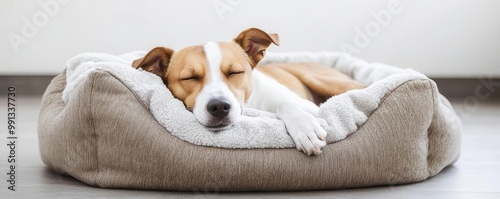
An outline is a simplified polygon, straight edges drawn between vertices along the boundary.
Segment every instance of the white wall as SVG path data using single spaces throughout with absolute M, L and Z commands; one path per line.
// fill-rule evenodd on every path
M 171 1 L 159 0 L 39 0 L 33 1 L 1 0 L 0 8 L 0 75 L 27 75 L 56 74 L 62 71 L 66 60 L 76 54 L 84 52 L 104 52 L 114 54 L 119 54 L 135 50 L 146 50 L 159 45 L 170 47 L 175 49 L 212 40 L 230 40 L 242 30 L 251 27 L 259 27 L 269 32 L 280 33 L 281 47 L 271 47 L 271 51 L 339 51 L 349 49 L 354 55 L 372 62 L 382 62 L 403 67 L 411 67 L 433 77 L 463 77 L 500 76 L 500 1 L 496 0 L 413 0 L 379 0 L 375 1 L 357 0 L 196 0 Z M 390 21 L 386 15 L 382 16 L 388 23 L 381 22 L 372 13 L 390 14 Z M 366 26 L 372 29 L 366 31 Z

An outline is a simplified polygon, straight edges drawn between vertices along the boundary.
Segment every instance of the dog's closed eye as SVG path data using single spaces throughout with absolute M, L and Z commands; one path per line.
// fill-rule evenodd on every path
M 230 72 L 226 75 L 229 77 L 233 75 L 236 75 L 245 73 L 245 71 L 243 70 L 241 71 L 236 71 Z
M 199 80 L 199 77 L 195 76 L 190 76 L 186 77 L 180 78 L 180 81 L 184 81 L 195 80 Z

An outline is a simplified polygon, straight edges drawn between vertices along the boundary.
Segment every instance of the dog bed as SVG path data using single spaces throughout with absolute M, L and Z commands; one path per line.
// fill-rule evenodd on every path
M 458 159 L 460 148 L 460 121 L 450 104 L 438 91 L 435 83 L 425 76 L 410 69 L 403 69 L 383 64 L 373 64 L 345 54 L 328 52 L 316 53 L 269 53 L 261 63 L 316 62 L 331 66 L 369 86 L 361 90 L 354 90 L 331 98 L 320 106 L 318 120 L 328 133 L 327 144 L 320 156 L 307 156 L 296 150 L 282 121 L 274 114 L 252 109 L 245 109 L 243 119 L 230 129 L 214 133 L 201 126 L 179 100 L 175 99 L 157 76 L 144 71 L 134 69 L 129 65 L 134 59 L 143 56 L 146 52 L 135 52 L 120 56 L 94 53 L 81 54 L 69 60 L 65 71 L 53 79 L 43 97 L 38 126 L 41 157 L 45 164 L 58 172 L 72 176 L 90 185 L 106 188 L 127 188 L 202 191 L 266 191 L 332 189 L 409 183 L 421 181 L 435 175 Z

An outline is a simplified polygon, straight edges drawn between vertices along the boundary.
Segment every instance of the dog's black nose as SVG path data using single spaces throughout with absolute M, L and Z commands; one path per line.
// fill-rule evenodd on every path
M 212 99 L 207 105 L 207 110 L 211 115 L 220 119 L 224 118 L 225 117 L 229 114 L 231 107 L 230 103 L 225 99 Z

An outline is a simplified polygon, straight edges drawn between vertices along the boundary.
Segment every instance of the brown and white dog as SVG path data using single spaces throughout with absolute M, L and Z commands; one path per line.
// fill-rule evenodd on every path
M 160 76 L 174 97 L 182 101 L 188 110 L 192 111 L 196 119 L 207 128 L 214 131 L 218 131 L 230 128 L 239 119 L 244 107 L 250 107 L 265 111 L 274 112 L 284 122 L 288 132 L 296 144 L 296 148 L 309 155 L 314 154 L 320 154 L 322 149 L 326 144 L 325 138 L 327 133 L 314 118 L 318 111 L 318 104 L 332 96 L 354 89 L 364 88 L 364 86 L 345 75 L 333 69 L 323 65 L 307 63 L 299 64 L 279 64 L 263 66 L 258 65 L 259 61 L 263 58 L 267 47 L 272 43 L 279 45 L 279 39 L 277 34 L 269 34 L 257 28 L 252 28 L 241 32 L 232 42 L 209 42 L 203 45 L 190 46 L 175 52 L 169 48 L 159 47 L 153 49 L 144 57 L 133 62 L 133 67 L 140 68 Z

